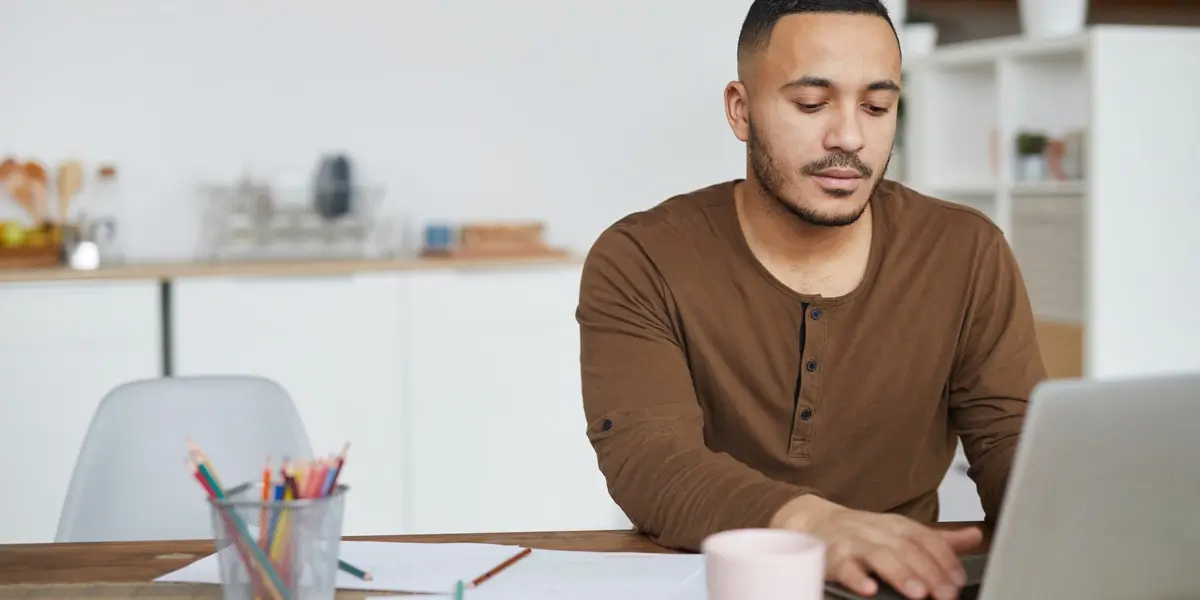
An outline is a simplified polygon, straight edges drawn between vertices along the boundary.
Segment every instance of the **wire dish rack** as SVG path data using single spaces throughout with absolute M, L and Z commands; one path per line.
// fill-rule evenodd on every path
M 357 185 L 333 189 L 314 185 L 281 187 L 247 180 L 233 185 L 203 185 L 200 190 L 205 202 L 201 231 L 201 258 L 208 260 L 279 260 L 348 259 L 365 258 L 377 252 L 378 214 L 384 191 L 383 186 Z

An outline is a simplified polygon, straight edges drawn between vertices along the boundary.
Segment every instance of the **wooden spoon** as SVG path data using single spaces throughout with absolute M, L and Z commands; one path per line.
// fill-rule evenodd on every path
M 57 173 L 58 217 L 60 224 L 65 225 L 69 222 L 69 210 L 71 198 L 78 194 L 82 185 L 84 174 L 83 167 L 79 161 L 71 160 L 59 166 Z
M 36 218 L 33 205 L 33 198 L 31 189 L 28 178 L 25 174 L 23 169 L 18 168 L 10 171 L 4 179 L 4 185 L 9 193 L 31 216 Z
M 45 168 L 35 160 L 30 160 L 25 163 L 23 168 L 26 176 L 28 192 L 32 196 L 33 213 L 35 221 L 39 226 L 46 221 L 46 202 L 47 174 Z
M 9 175 L 20 167 L 19 163 L 13 157 L 6 157 L 0 164 L 0 181 L 6 181 Z

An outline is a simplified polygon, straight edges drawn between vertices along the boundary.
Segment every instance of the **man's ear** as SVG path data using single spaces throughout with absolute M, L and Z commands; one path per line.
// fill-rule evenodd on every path
M 749 120 L 750 116 L 748 94 L 745 85 L 740 81 L 732 81 L 725 87 L 724 97 L 727 120 L 735 136 L 742 142 L 748 142 L 750 135 L 750 127 Z

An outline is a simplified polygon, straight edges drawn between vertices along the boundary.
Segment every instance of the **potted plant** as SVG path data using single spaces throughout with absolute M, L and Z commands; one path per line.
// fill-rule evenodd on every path
M 1044 152 L 1048 143 L 1048 136 L 1040 132 L 1020 132 L 1016 139 L 1017 167 L 1017 178 L 1021 181 L 1037 181 L 1045 178 L 1045 159 Z

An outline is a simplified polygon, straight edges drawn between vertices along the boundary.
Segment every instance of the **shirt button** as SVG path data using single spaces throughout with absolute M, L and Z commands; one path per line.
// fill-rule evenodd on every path
M 613 425 L 612 421 L 609 419 L 605 419 L 602 424 L 602 430 L 607 431 L 611 429 Z
M 806 370 L 809 372 L 815 372 L 818 367 L 818 363 L 814 360 L 809 360 L 806 364 Z
M 820 310 L 816 308 L 813 308 L 810 313 L 811 318 L 814 320 L 819 320 L 822 314 Z
M 804 408 L 801 413 L 801 419 L 804 421 L 809 421 L 812 416 L 812 412 L 811 408 Z

